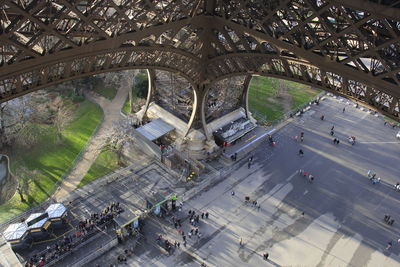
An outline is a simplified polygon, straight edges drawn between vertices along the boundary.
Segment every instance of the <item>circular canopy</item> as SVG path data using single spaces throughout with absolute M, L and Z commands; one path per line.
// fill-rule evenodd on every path
M 3 235 L 7 241 L 16 240 L 20 239 L 24 236 L 28 229 L 27 225 L 24 223 L 16 223 L 18 224 L 13 224 L 9 225 L 7 229 L 3 232 Z
M 55 218 L 59 218 L 62 217 L 65 213 L 67 209 L 66 208 L 63 204 L 59 203 L 54 203 L 56 204 L 51 204 L 46 210 L 49 219 Z

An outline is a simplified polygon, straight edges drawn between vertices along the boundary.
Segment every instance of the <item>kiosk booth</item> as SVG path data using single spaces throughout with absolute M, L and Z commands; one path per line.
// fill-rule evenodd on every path
M 50 225 L 50 221 L 49 220 L 48 215 L 45 211 L 45 213 L 34 213 L 29 216 L 26 221 L 28 228 L 30 236 L 34 239 L 36 239 L 47 236 L 48 235 L 47 230 Z
M 7 229 L 3 232 L 3 235 L 6 241 L 10 244 L 13 249 L 25 248 L 29 246 L 29 236 L 28 226 L 24 222 L 22 223 L 18 223 L 9 225 Z
M 65 217 L 67 216 L 67 209 L 63 204 L 59 203 L 54 203 L 56 204 L 51 204 L 45 211 L 48 215 L 49 222 L 51 223 L 51 227 L 58 227 L 62 226 L 65 221 Z
M 169 213 L 170 210 L 174 211 L 176 208 L 176 199 L 177 199 L 176 195 L 171 195 L 166 197 L 159 195 L 161 194 L 156 194 L 151 197 L 152 198 L 147 198 L 146 201 L 146 208 L 150 210 L 153 210 L 154 214 L 155 214 L 162 217 L 163 216 Z
M 129 236 L 133 236 L 135 232 L 140 232 L 142 228 L 142 224 L 143 224 L 141 217 L 142 213 L 141 211 L 137 211 L 133 212 L 129 209 L 125 209 L 124 212 L 120 213 L 118 216 L 113 219 L 116 225 L 116 233 L 120 242 Z

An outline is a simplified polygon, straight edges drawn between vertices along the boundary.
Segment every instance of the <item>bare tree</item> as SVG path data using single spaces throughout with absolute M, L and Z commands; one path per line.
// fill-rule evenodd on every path
M 56 126 L 58 141 L 61 141 L 62 139 L 62 131 L 68 123 L 72 120 L 73 114 L 73 113 L 66 105 L 62 104 L 60 104 L 55 114 L 53 121 L 54 125 Z
M 18 184 L 17 189 L 17 193 L 19 194 L 21 202 L 26 202 L 26 200 L 24 196 L 29 196 L 29 192 L 31 187 L 31 183 L 36 180 L 41 173 L 40 171 L 36 170 L 30 170 L 23 166 L 22 166 L 17 169 L 17 170 L 15 174 L 17 178 Z
M 114 123 L 113 127 L 113 131 L 108 138 L 108 139 L 103 148 L 104 149 L 109 150 L 117 154 L 118 165 L 123 165 L 123 151 L 125 144 L 131 140 L 131 136 L 130 132 L 132 128 L 132 127 L 129 122 L 129 120 L 122 120 Z

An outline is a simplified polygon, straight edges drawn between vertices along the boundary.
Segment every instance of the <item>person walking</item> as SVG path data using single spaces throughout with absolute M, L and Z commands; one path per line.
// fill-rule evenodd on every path
M 345 111 L 345 107 L 343 107 L 342 113 L 346 112 Z
M 240 238 L 240 241 L 239 244 L 241 248 L 243 246 L 243 242 L 242 238 Z
M 303 156 L 304 154 L 303 150 L 301 148 L 298 153 L 299 156 Z
M 207 211 L 205 214 L 206 219 L 208 219 L 209 215 L 209 213 Z
M 264 260 L 268 260 L 269 254 L 270 253 L 264 253 L 263 256 Z
M 324 120 L 324 115 L 321 115 L 320 119 L 323 120 Z
M 389 241 L 387 247 L 386 248 L 387 250 L 391 248 L 392 248 L 393 244 L 392 241 Z
M 300 137 L 300 141 L 303 142 L 304 140 L 304 132 L 301 132 Z
M 235 192 L 233 190 L 231 193 L 231 196 L 234 196 L 235 194 Z M 204 217 L 204 213 L 201 214 L 202 220 Z
M 331 131 L 335 130 L 334 129 L 334 124 L 331 128 Z
M 250 169 L 251 165 L 251 161 L 248 161 L 248 169 Z

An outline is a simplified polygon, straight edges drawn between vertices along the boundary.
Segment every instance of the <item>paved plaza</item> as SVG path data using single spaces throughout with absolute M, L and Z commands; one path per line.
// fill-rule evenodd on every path
M 221 158 L 207 164 L 207 173 L 189 184 L 178 180 L 179 175 L 167 169 L 162 163 L 149 159 L 120 170 L 71 193 L 70 198 L 65 204 L 69 207 L 72 225 L 95 212 L 99 212 L 111 202 L 120 202 L 125 209 L 146 211 L 145 199 L 157 193 L 163 196 L 178 195 L 178 202 L 184 201 L 182 209 L 162 218 L 151 213 L 144 218 L 144 232 L 135 238 L 129 238 L 84 266 L 118 266 L 118 256 L 124 255 L 126 249 L 133 249 L 133 255 L 127 258 L 127 265 L 133 266 L 242 266 L 400 266 L 400 223 L 400 192 L 395 191 L 393 185 L 400 180 L 400 141 L 394 137 L 398 130 L 385 125 L 381 118 L 354 106 L 339 98 L 328 97 L 301 116 L 291 119 L 276 131 L 273 136 L 277 146 L 271 146 L 265 139 L 250 153 L 239 153 L 237 161 Z M 84 246 L 58 263 L 57 266 L 72 266 L 116 238 L 114 228 L 106 228 L 98 235 L 96 241 Z M 179 242 L 181 247 L 174 248 L 170 256 L 155 240 L 161 235 L 172 243 Z M 195 211 L 197 215 L 208 212 L 209 218 L 201 217 L 196 227 L 190 224 L 189 211 Z M 366 177 L 369 169 L 382 179 L 380 183 L 374 184 Z M 45 241 L 24 256 L 29 258 L 31 253 L 38 253 L 48 245 Z M 297 171 L 302 169 L 316 177 L 312 183 Z M 383 220 L 386 213 L 396 221 L 390 226 Z M 350 136 L 356 136 L 356 145 L 351 145 L 346 139 Z M 175 228 L 173 217 L 182 221 L 182 227 Z M 190 230 L 197 228 L 201 234 L 189 236 Z M 304 131 L 304 141 L 294 139 Z M 185 232 L 186 246 L 178 228 Z M 240 141 L 253 140 L 251 134 Z M 339 138 L 340 144 L 333 144 L 333 138 Z M 249 169 L 248 160 L 252 155 L 253 160 Z M 304 157 L 297 154 L 301 148 L 304 152 Z M 267 260 L 262 257 L 266 253 L 270 254 Z M 394 245 L 386 250 L 389 241 Z M 330 133 L 334 125 L 334 136 Z M 251 200 L 245 203 L 245 196 Z
M 211 217 L 200 221 L 199 227 L 202 237 L 188 239 L 186 248 L 182 246 L 170 257 L 150 250 L 137 249 L 136 256 L 128 260 L 129 266 L 198 266 L 203 263 L 209 266 L 400 266 L 400 244 L 396 243 L 400 235 L 400 193 L 394 190 L 393 184 L 400 181 L 400 143 L 395 138 L 396 130 L 384 125 L 382 119 L 337 99 L 329 97 L 300 117 L 296 118 L 277 132 L 274 136 L 278 146 L 272 147 L 265 142 L 255 149 L 253 164 L 249 170 L 247 160 L 250 155 L 238 155 L 243 158 L 227 168 L 230 173 L 221 179 L 217 176 L 218 183 L 202 191 L 185 202 L 182 212 L 178 212 L 177 217 L 186 218 L 182 228 L 187 234 L 190 229 L 187 212 L 194 209 L 198 213 L 208 211 Z M 182 238 L 167 219 L 150 218 L 148 223 L 154 231 L 141 245 L 156 248 L 153 244 L 158 234 L 162 234 L 172 241 L 177 240 L 182 243 Z M 381 178 L 381 183 L 373 184 L 366 175 L 370 168 Z M 313 184 L 297 173 L 300 168 L 310 172 L 315 178 Z M 391 227 L 384 222 L 384 214 L 389 214 L 396 220 Z M 260 209 L 244 202 L 246 196 L 260 204 Z M 347 142 L 347 136 L 356 136 L 356 144 L 353 146 Z M 304 142 L 292 140 L 304 131 Z M 335 146 L 332 141 L 336 136 L 342 142 Z M 304 158 L 297 155 L 299 148 L 304 150 Z M 267 262 L 261 257 L 265 253 L 270 253 Z M 393 242 L 392 248 L 386 249 L 389 240 Z M 334 125 L 334 137 L 329 134 Z M 319 120 L 323 113 L 325 120 Z

